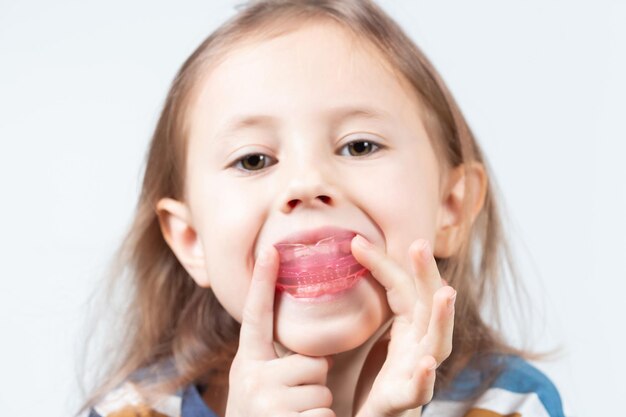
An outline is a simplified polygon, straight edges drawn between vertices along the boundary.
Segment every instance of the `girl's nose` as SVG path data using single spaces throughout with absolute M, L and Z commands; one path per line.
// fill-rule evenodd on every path
M 319 167 L 315 168 L 303 169 L 302 168 L 294 175 L 290 176 L 285 192 L 282 197 L 281 210 L 286 214 L 298 209 L 313 208 L 320 208 L 334 206 L 336 202 L 336 193 L 334 185 L 329 181 L 330 173 L 324 172 Z

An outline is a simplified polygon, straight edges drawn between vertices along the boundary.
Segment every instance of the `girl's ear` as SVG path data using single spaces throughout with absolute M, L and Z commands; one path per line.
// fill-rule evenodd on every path
M 487 176 L 483 165 L 477 162 L 473 162 L 460 165 L 451 170 L 446 177 L 438 219 L 437 232 L 435 240 L 434 256 L 442 258 L 449 257 L 456 253 L 463 241 L 469 237 L 468 233 L 476 217 L 483 206 L 487 189 Z M 464 206 L 464 199 L 467 199 Z
M 156 208 L 162 234 L 165 240 L 181 264 L 199 286 L 208 288 L 210 285 L 206 269 L 203 249 L 201 241 L 193 226 L 189 209 L 185 204 L 176 200 L 169 198 L 162 198 L 157 204 Z

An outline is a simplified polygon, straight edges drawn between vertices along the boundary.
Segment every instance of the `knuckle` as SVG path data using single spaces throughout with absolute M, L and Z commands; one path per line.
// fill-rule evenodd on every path
M 438 296 L 441 302 L 446 302 L 446 304 L 448 300 L 451 296 L 453 294 L 457 291 L 452 288 L 453 287 L 447 286 L 443 286 L 438 289 L 436 293 Z
M 254 327 L 258 325 L 259 323 L 259 315 L 257 312 L 253 311 L 253 308 L 247 303 L 244 307 L 242 313 L 242 321 Z
M 423 239 L 417 239 L 412 242 L 409 247 L 409 251 L 412 256 L 418 256 L 421 250 L 423 243 Z
M 378 277 L 379 277 L 381 273 L 381 269 L 379 265 L 376 263 L 371 263 L 367 268 L 373 276 Z
M 432 389 L 428 389 L 423 391 L 422 392 L 419 396 L 418 401 L 419 399 L 419 405 L 422 405 L 428 403 L 432 400 L 433 396 L 433 391 Z
M 435 355 L 433 355 L 438 365 L 436 366 L 438 367 L 449 357 L 449 353 L 445 352 L 440 352 Z
M 445 360 L 447 358 L 452 354 L 453 348 L 452 341 L 450 340 L 445 340 L 441 345 L 439 353 L 441 357 L 441 361 Z
M 242 322 L 244 322 L 251 325 L 254 325 L 256 320 L 255 315 L 250 310 L 249 306 L 247 305 L 243 308 L 242 315 Z
M 413 381 L 411 390 L 413 391 L 413 395 L 411 395 L 412 400 L 411 401 L 410 407 L 418 407 L 423 405 L 431 401 L 434 395 L 434 380 L 433 384 L 425 387 L 421 385 L 417 379 Z
M 328 408 L 323 408 L 325 409 L 321 409 L 317 416 L 322 417 L 336 417 L 336 415 L 334 411 L 332 409 Z
M 328 408 L 316 408 L 318 409 L 309 410 L 308 409 L 306 413 L 299 413 L 298 416 L 302 416 L 306 415 L 306 417 L 336 417 L 335 413 L 332 409 Z
M 330 407 L 333 401 L 333 398 L 331 390 L 327 387 L 326 386 L 322 386 L 320 390 L 320 395 L 319 393 L 321 405 L 325 407 Z
M 236 384 L 250 376 L 253 372 L 251 369 L 251 363 L 245 358 L 241 352 L 237 352 L 231 364 L 229 372 L 229 384 Z
M 435 291 L 433 295 L 433 301 L 436 302 L 441 303 L 445 302 L 448 296 L 446 291 L 445 291 L 441 289 L 446 287 L 441 287 Z
M 329 364 L 328 360 L 324 357 L 321 357 L 316 359 L 317 368 L 320 373 L 327 374 L 329 370 Z

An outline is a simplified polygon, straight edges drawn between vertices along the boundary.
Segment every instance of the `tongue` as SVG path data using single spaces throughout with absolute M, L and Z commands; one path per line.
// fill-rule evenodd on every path
M 278 244 L 276 247 L 280 255 L 281 262 L 278 274 L 277 287 L 297 297 L 310 297 L 340 291 L 349 287 L 361 276 L 367 271 L 361 266 L 351 254 L 350 243 L 353 237 L 344 235 L 325 238 L 314 244 Z

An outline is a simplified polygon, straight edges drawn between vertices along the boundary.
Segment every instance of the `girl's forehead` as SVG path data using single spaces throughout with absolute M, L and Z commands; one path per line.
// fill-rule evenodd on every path
M 402 123 L 401 119 L 414 117 L 419 102 L 408 82 L 397 73 L 382 54 L 368 41 L 357 39 L 352 33 L 336 24 L 309 24 L 276 37 L 248 42 L 230 48 L 214 67 L 207 71 L 197 87 L 197 97 L 190 109 L 192 133 L 200 128 L 203 139 L 213 136 L 234 119 L 246 114 L 274 114 L 290 120 L 321 119 L 332 115 L 333 109 L 345 109 L 351 107 L 377 108 L 381 112 L 393 115 L 396 123 Z
M 313 60 L 322 61 L 332 60 L 336 70 L 346 69 L 363 63 L 374 64 L 394 75 L 394 69 L 376 46 L 368 39 L 335 22 L 320 20 L 306 23 L 292 27 L 277 34 L 269 31 L 265 36 L 257 34 L 246 37 L 224 49 L 219 60 L 220 65 L 226 63 L 233 65 L 261 62 L 265 59 L 272 62 L 278 67 L 285 60 L 302 64 L 302 70 L 306 70 Z
M 336 97 L 349 93 L 359 96 L 374 95 L 387 92 L 392 85 L 405 83 L 383 55 L 368 41 L 356 38 L 354 34 L 336 24 L 309 24 L 276 37 L 248 42 L 230 47 L 218 64 L 206 72 L 199 85 L 203 99 L 218 101 L 224 106 L 229 97 L 235 100 L 240 96 L 246 97 L 257 96 L 256 92 L 274 92 L 273 97 L 280 93 L 289 93 L 293 96 L 306 92 L 317 92 Z M 405 91 L 407 85 L 397 85 L 397 89 Z M 215 94 L 228 92 L 228 96 Z

